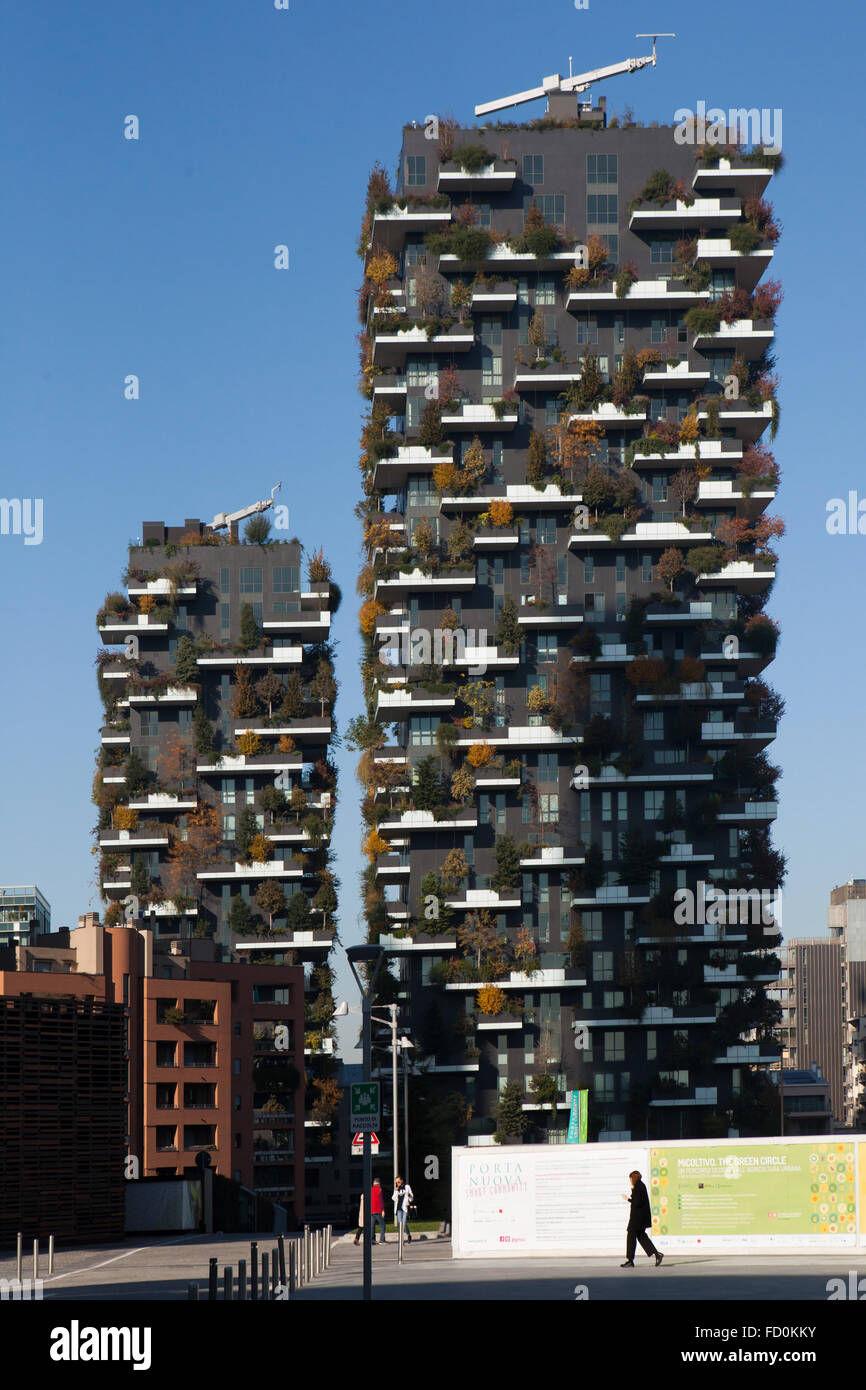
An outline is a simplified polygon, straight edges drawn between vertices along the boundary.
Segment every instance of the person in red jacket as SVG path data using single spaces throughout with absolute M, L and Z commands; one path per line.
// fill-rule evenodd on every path
M 386 1243 L 386 1223 L 383 1193 L 379 1179 L 374 1179 L 371 1195 L 372 1235 L 372 1244 L 376 1243 L 377 1229 L 381 1223 L 381 1232 L 380 1243 Z

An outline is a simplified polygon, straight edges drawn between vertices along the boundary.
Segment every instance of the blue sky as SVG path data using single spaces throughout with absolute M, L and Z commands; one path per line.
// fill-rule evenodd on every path
M 789 705 L 773 756 L 784 768 L 777 839 L 791 859 L 785 906 L 786 935 L 822 932 L 829 888 L 866 868 L 861 826 L 864 536 L 828 536 L 826 501 L 866 485 L 858 439 L 862 436 L 858 317 L 862 317 L 862 12 L 839 6 L 734 3 L 702 13 L 692 4 L 525 2 L 316 4 L 294 0 L 286 13 L 267 0 L 158 0 L 134 6 L 7 0 L 0 28 L 2 259 L 0 494 L 44 499 L 44 543 L 2 535 L 4 761 L 0 813 L 0 883 L 40 883 L 59 927 L 94 905 L 90 788 L 100 712 L 93 672 L 96 609 L 123 569 L 126 545 L 145 519 L 172 522 L 244 506 L 281 479 L 294 533 L 332 557 L 345 600 L 337 621 L 341 724 L 360 708 L 355 627 L 357 448 L 362 402 L 356 388 L 356 243 L 367 173 L 377 157 L 394 169 L 403 122 L 449 111 L 468 123 L 475 103 L 536 85 L 546 73 L 604 65 L 648 50 L 634 35 L 655 25 L 678 36 L 661 42 L 659 67 L 597 86 L 613 111 L 632 105 L 639 120 L 669 122 L 678 106 L 781 107 L 788 164 L 772 192 L 784 229 L 774 269 L 786 288 L 777 337 L 783 423 L 775 446 L 784 477 L 777 510 L 789 525 L 771 611 L 783 626 L 783 641 L 770 677 Z M 357 939 L 358 815 L 353 755 L 345 754 L 336 843 L 343 886 L 342 938 Z M 122 383 L 129 372 L 141 377 L 141 399 L 125 401 Z M 140 140 L 123 140 L 123 120 L 131 112 L 140 118 Z M 277 243 L 290 246 L 291 270 L 272 268 Z

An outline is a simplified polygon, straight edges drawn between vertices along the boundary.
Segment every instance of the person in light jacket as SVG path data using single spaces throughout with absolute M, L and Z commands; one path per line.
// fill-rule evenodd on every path
M 409 1210 L 414 1202 L 414 1195 L 410 1186 L 398 1175 L 395 1180 L 395 1187 L 392 1196 L 392 1201 L 394 1205 L 395 1223 L 398 1227 L 402 1224 L 407 1240 L 411 1242 L 412 1238 L 409 1228 L 408 1221 Z

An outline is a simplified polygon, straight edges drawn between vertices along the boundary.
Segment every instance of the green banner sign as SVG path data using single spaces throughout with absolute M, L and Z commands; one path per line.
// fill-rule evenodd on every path
M 572 1092 L 571 1108 L 566 1143 L 587 1143 L 587 1123 L 589 1090 L 577 1090 Z

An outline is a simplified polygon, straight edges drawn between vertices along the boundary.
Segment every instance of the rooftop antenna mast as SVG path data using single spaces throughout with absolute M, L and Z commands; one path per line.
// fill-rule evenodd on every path
M 542 79 L 542 85 L 507 97 L 475 106 L 475 117 L 488 115 L 497 111 L 547 97 L 550 111 L 550 98 L 558 94 L 566 95 L 586 92 L 592 84 L 620 74 L 630 74 L 650 65 L 655 66 L 657 62 L 656 42 L 659 37 L 676 37 L 674 33 L 639 34 L 634 37 L 652 37 L 652 54 L 628 59 L 621 62 L 576 75 L 572 74 L 572 57 L 569 58 L 569 76 L 565 79 L 558 73 Z

